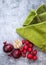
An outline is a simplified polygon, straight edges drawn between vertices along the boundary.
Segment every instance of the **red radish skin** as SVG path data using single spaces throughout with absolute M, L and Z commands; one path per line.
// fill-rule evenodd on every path
M 26 46 L 25 44 L 24 49 L 27 50 L 28 48 L 27 44 Z
M 27 56 L 28 59 L 32 59 L 33 55 L 32 57 L 32 54 L 29 53 Z
M 26 43 L 25 42 L 24 38 L 22 41 L 22 44 Z
M 28 48 L 28 52 L 31 52 L 32 50 L 32 48 Z
M 38 54 L 37 53 L 37 50 L 33 50 L 32 53 L 34 55 Z
M 28 39 L 27 41 L 26 39 L 25 44 L 28 45 L 29 43 Z
M 23 50 L 23 54 L 24 52 L 26 55 L 27 50 Z
M 25 59 L 26 55 L 25 53 L 24 53 L 22 53 L 22 57 L 24 57 Z
M 37 56 L 33 56 L 33 59 L 34 61 L 37 60 Z
M 31 47 L 32 49 L 33 46 L 34 45 L 29 43 L 29 47 Z
M 22 48 L 24 47 L 20 48 L 20 51 L 23 52 L 24 48 Z

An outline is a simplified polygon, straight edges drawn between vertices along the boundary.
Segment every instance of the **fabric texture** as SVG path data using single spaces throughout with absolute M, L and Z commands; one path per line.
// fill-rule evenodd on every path
M 36 11 L 31 11 L 28 16 L 24 23 L 22 28 L 18 28 L 16 29 L 17 33 L 26 39 L 30 41 L 35 45 L 41 49 L 42 51 L 46 52 L 46 7 L 43 3 L 42 5 L 40 5 Z M 36 23 L 37 23 L 37 24 L 36 25 Z

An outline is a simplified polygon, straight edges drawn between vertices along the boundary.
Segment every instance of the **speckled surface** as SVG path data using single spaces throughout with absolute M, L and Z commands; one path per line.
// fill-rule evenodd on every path
M 6 54 L 2 51 L 3 43 L 6 39 L 7 41 L 13 43 L 14 40 L 18 38 L 18 39 L 22 39 L 21 38 L 16 32 L 16 28 L 21 27 L 25 18 L 26 18 L 26 16 L 31 9 L 36 9 L 40 4 L 45 3 L 46 5 L 46 0 L 0 0 L 0 65 L 46 65 L 46 54 L 37 49 L 38 51 L 38 60 L 36 61 L 35 62 L 30 60 L 30 61 L 25 58 L 15 59 L 8 57 L 7 54 Z M 35 46 L 35 48 L 36 48 L 36 47 Z

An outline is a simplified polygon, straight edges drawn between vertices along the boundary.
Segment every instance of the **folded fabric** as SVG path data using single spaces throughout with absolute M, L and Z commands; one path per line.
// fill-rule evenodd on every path
M 26 25 L 30 25 L 28 24 L 32 23 L 33 19 L 36 17 L 36 14 L 34 10 L 31 10 L 29 14 L 24 22 L 23 26 L 24 25 L 25 26 Z
M 46 52 L 46 21 L 41 23 L 35 24 L 34 24 L 20 28 L 16 29 L 17 33 L 23 37 L 24 38 L 32 42 L 33 42 L 33 44 L 40 48 L 42 51 Z
M 35 11 L 31 11 L 25 21 L 22 28 L 18 28 L 16 29 L 17 33 L 23 37 L 24 38 L 30 41 L 35 45 L 41 49 L 42 51 L 46 52 L 46 8 L 44 4 L 40 5 L 40 7 Z M 37 23 L 37 24 L 36 25 L 36 23 Z
M 40 13 L 39 17 L 41 21 L 41 22 L 46 21 L 46 12 L 45 12 L 41 14 Z
M 45 4 L 41 4 L 38 8 L 39 9 L 36 9 L 37 14 L 40 14 L 46 12 L 46 8 Z
M 25 21 L 24 21 L 23 26 L 26 26 L 31 24 L 35 24 L 43 21 L 42 17 L 43 17 L 44 14 L 46 16 L 44 13 L 44 11 L 46 13 L 46 6 L 43 4 L 38 7 L 38 9 L 35 11 L 32 10 L 32 11 L 31 10 Z M 44 18 L 44 22 L 46 19 L 45 19 L 46 17 Z M 42 14 L 43 13 L 43 15 Z
M 39 14 L 35 14 L 33 18 L 32 16 L 28 18 L 27 19 L 27 20 L 24 25 L 25 26 L 33 24 L 36 24 L 41 22 L 46 21 L 46 12 L 43 13 L 38 15 Z M 27 22 L 28 20 L 28 24 Z

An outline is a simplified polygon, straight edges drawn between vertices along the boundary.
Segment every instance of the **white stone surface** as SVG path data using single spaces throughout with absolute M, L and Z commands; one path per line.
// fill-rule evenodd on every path
M 45 3 L 46 5 L 46 0 L 0 0 L 0 65 L 46 65 L 46 54 L 38 50 L 38 60 L 35 62 L 30 60 L 30 61 L 25 58 L 24 60 L 24 58 L 16 59 L 16 60 L 7 56 L 4 52 L 3 54 L 2 47 L 3 47 L 3 43 L 6 39 L 8 42 L 14 43 L 12 42 L 17 38 L 21 39 L 21 38 L 16 32 L 16 28 L 21 27 L 23 23 L 25 18 L 26 18 L 26 16 L 31 9 L 36 9 L 41 3 Z

